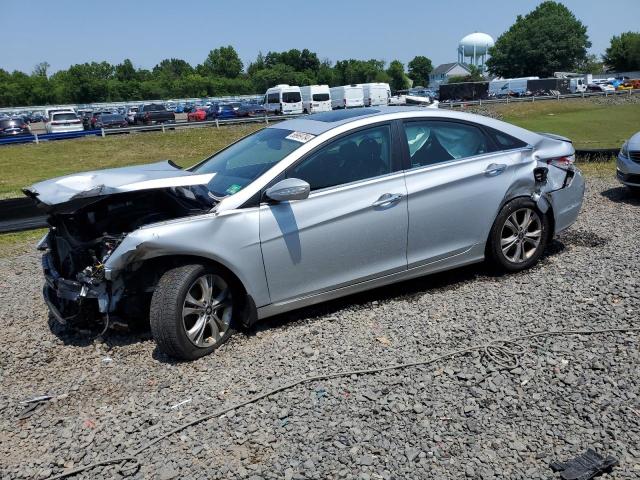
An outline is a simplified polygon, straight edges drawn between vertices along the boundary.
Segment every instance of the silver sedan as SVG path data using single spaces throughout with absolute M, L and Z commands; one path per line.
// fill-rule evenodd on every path
M 520 271 L 537 263 L 550 239 L 576 221 L 583 199 L 584 181 L 574 162 L 574 148 L 568 139 L 550 134 L 538 134 L 486 117 L 433 109 L 380 107 L 321 113 L 272 125 L 242 139 L 185 171 L 169 162 L 78 174 L 38 183 L 24 191 L 48 210 L 51 230 L 38 247 L 44 250 L 45 298 L 52 315 L 62 323 L 75 323 L 119 317 L 129 321 L 149 315 L 152 333 L 160 349 L 176 358 L 195 359 L 211 352 L 225 342 L 236 328 L 249 326 L 260 319 L 308 305 L 411 278 L 487 260 L 505 271 Z
M 617 177 L 619 181 L 635 192 L 640 192 L 640 131 L 623 144 L 617 159 Z

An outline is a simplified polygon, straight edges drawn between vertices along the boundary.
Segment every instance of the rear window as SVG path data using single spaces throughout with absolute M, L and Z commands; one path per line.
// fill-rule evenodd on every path
M 299 92 L 284 92 L 282 95 L 283 102 L 286 103 L 296 103 L 301 102 L 301 96 Z
M 163 111 L 167 109 L 163 106 L 165 105 L 155 104 L 149 104 L 151 105 L 146 105 L 143 107 L 144 111 Z
M 313 101 L 318 101 L 316 102 L 323 101 L 329 101 L 330 99 L 330 95 L 327 93 L 322 93 L 320 94 L 314 94 L 312 97 Z
M 24 122 L 20 119 L 2 119 L 4 120 L 0 120 L 0 128 L 6 128 L 14 126 L 18 126 L 20 127 L 24 125 Z
M 55 121 L 64 121 L 77 120 L 77 116 L 73 113 L 56 113 L 55 115 L 54 113 L 52 119 Z

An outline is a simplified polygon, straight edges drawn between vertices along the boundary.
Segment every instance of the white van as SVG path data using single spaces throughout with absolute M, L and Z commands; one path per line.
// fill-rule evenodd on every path
M 388 83 L 366 83 L 362 84 L 357 84 L 363 88 L 364 106 L 369 106 L 388 105 L 391 91 Z
M 328 111 L 332 110 L 330 90 L 328 85 L 312 85 L 300 87 L 302 99 L 303 109 L 303 113 L 312 113 Z
M 264 97 L 264 106 L 267 112 L 267 113 L 286 114 L 300 114 L 303 112 L 301 92 L 299 86 L 291 86 L 286 84 L 282 84 L 268 89 Z
M 360 107 L 364 106 L 363 86 L 352 85 L 334 87 L 330 88 L 331 100 L 332 109 L 345 108 Z

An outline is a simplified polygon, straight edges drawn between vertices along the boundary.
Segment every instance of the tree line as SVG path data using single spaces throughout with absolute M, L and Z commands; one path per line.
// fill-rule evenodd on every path
M 136 68 L 129 58 L 116 66 L 104 61 L 78 64 L 49 75 L 47 62 L 39 63 L 30 74 L 18 71 L 8 72 L 0 68 L 0 107 L 54 104 L 130 101 L 149 99 L 188 98 L 264 93 L 269 87 L 282 83 L 295 85 L 326 84 L 331 86 L 371 82 L 388 82 L 394 91 L 406 89 L 411 85 L 428 85 L 433 65 L 427 56 L 415 56 L 405 67 L 401 61 L 365 60 L 349 59 L 332 62 L 328 59 L 319 60 L 318 54 L 307 49 L 260 53 L 246 68 L 232 45 L 212 49 L 202 63 L 194 66 L 182 59 L 172 58 L 163 60 L 151 69 Z M 619 71 L 640 70 L 640 32 L 626 32 L 614 37 L 602 58 L 587 53 L 591 45 L 585 26 L 561 2 L 546 0 L 526 15 L 517 17 L 513 25 L 499 37 L 489 52 L 487 67 L 491 74 L 508 78 L 528 76 L 550 77 L 557 71 L 574 71 L 586 73 L 601 73 L 606 70 Z M 480 70 L 471 67 L 471 74 L 454 81 L 477 81 L 483 78 Z
M 201 64 L 194 66 L 182 59 L 172 58 L 163 60 L 151 69 L 136 68 L 130 58 L 116 65 L 105 62 L 93 62 L 74 65 L 49 75 L 49 64 L 45 62 L 36 65 L 31 74 L 15 71 L 10 73 L 0 68 L 0 107 L 35 105 L 129 101 L 148 99 L 187 98 L 263 93 L 271 86 L 282 83 L 295 85 L 326 84 L 332 86 L 355 83 L 376 82 L 388 82 L 394 90 L 407 89 L 411 83 L 426 85 L 433 65 L 427 57 L 417 56 L 408 65 L 408 72 L 400 61 L 394 60 L 387 65 L 384 60 L 341 60 L 333 64 L 327 59 L 320 60 L 317 54 L 307 49 L 278 52 L 259 53 L 256 59 L 245 68 L 234 47 L 230 45 L 212 50 Z

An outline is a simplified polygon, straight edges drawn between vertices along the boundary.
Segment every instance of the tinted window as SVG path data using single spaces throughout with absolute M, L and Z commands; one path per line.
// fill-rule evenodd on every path
M 269 94 L 268 95 L 268 103 L 272 104 L 276 103 L 280 103 L 279 96 L 279 94 L 277 93 L 271 93 Z
M 145 105 L 143 108 L 144 111 L 163 111 L 167 109 L 163 106 L 165 105 L 155 104 L 151 104 L 149 105 Z
M 500 131 L 487 127 L 486 129 L 493 140 L 495 144 L 497 150 L 508 150 L 518 148 L 522 148 L 527 146 L 526 142 L 522 141 Z
M 303 144 L 297 141 L 286 138 L 293 131 L 276 128 L 265 128 L 243 139 L 211 157 L 204 162 L 196 166 L 192 171 L 199 173 L 217 173 L 207 187 L 216 196 L 221 197 L 233 194 L 239 191 Z
M 391 160 L 390 127 L 386 125 L 361 131 L 334 141 L 314 153 L 290 169 L 286 176 L 290 178 L 299 178 L 308 182 L 313 190 L 321 189 L 387 174 L 392 171 Z
M 283 102 L 286 103 L 294 103 L 301 102 L 301 96 L 299 92 L 286 92 L 282 94 Z
M 411 167 L 416 167 L 435 164 L 448 161 L 482 154 L 490 151 L 488 139 L 479 128 L 466 124 L 450 122 L 425 120 L 405 123 L 404 127 L 410 155 Z
M 322 101 L 329 101 L 330 99 L 330 95 L 327 93 L 323 93 L 321 94 L 314 94 L 312 98 L 314 102 L 315 101 L 317 102 Z
M 62 121 L 77 120 L 77 116 L 73 113 L 58 113 L 53 115 L 52 120 L 57 121 Z

